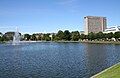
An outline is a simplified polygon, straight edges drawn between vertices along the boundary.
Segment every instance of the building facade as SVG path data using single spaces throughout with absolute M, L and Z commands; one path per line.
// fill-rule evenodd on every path
M 81 34 L 79 35 L 86 33 L 83 31 L 78 32 Z
M 85 32 L 86 35 L 91 32 L 95 33 L 102 32 L 106 29 L 107 25 L 106 17 L 90 16 L 87 16 L 85 17 L 84 18 Z

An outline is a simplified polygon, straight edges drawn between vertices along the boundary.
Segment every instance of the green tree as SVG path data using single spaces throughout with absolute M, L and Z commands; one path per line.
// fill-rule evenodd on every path
M 6 41 L 14 40 L 13 39 L 13 37 L 15 33 L 13 32 L 6 32 L 4 35 L 5 42 Z M 7 39 L 5 39 L 5 38 L 6 38 Z
M 115 32 L 114 34 L 114 38 L 118 41 L 120 37 L 120 32 Z
M 40 35 L 38 35 L 38 39 L 36 40 L 42 40 L 42 36 Z
M 2 37 L 0 35 L 0 43 L 2 41 Z
M 78 41 L 80 39 L 80 35 L 78 31 L 73 31 L 75 32 L 71 32 L 71 39 L 74 41 Z
M 55 33 L 53 34 L 52 35 L 52 41 L 56 41 L 56 37 Z
M 99 32 L 95 34 L 97 35 L 94 37 L 98 40 L 105 38 L 104 37 L 104 36 L 103 32 Z
M 2 33 L 0 31 L 0 43 L 2 40 Z
M 114 34 L 112 32 L 107 34 L 107 38 L 110 39 L 114 37 Z
M 49 35 L 51 34 L 43 34 L 42 40 L 48 41 L 52 40 L 51 39 Z
M 9 38 L 4 34 L 2 37 L 2 41 L 9 41 Z
M 60 30 L 59 30 L 57 34 L 56 35 L 55 40 L 63 40 L 64 36 L 64 32 Z
M 71 39 L 71 33 L 67 30 L 65 30 L 64 33 L 64 38 L 63 39 L 67 41 L 70 41 Z
M 24 40 L 30 40 L 31 36 L 28 34 L 24 34 Z
M 0 35 L 2 35 L 2 32 L 0 32 Z
M 91 41 L 95 39 L 95 34 L 92 32 L 88 34 L 88 40 L 92 40 Z
M 82 40 L 86 39 L 86 35 L 82 34 L 80 36 L 81 41 Z
M 37 39 L 35 34 L 32 34 L 31 36 L 31 40 L 36 41 Z
M 105 40 L 106 41 L 108 37 L 106 33 L 104 33 L 103 36 L 103 40 Z

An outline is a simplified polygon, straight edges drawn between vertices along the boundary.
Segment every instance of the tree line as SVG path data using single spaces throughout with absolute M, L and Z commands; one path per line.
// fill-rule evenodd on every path
M 112 41 L 110 40 L 120 41 L 120 32 L 110 33 L 102 33 L 104 32 L 94 33 L 92 32 L 87 35 L 83 34 L 80 34 L 79 31 L 74 31 L 70 32 L 69 30 L 65 30 L 65 31 L 60 30 L 56 33 L 49 33 L 45 34 L 41 33 L 35 34 L 29 35 L 31 34 L 23 34 L 23 35 L 20 33 L 19 33 L 21 37 L 21 39 L 19 40 L 23 41 L 21 40 L 28 41 L 78 41 L 82 40 L 81 41 L 85 40 L 96 41 L 96 40 L 99 41 Z M 8 41 L 13 40 L 13 37 L 15 33 L 13 32 L 7 32 L 4 34 L 3 35 L 0 31 L 0 39 L 1 43 L 3 41 Z
M 104 32 L 94 33 L 93 32 L 89 33 L 86 37 L 86 39 L 87 39 L 91 41 L 93 40 L 102 41 L 120 41 L 120 32 L 111 33 L 113 32 L 109 33 L 102 33 Z M 83 36 L 83 39 L 85 39 L 85 36 Z
M 72 41 L 70 40 L 74 41 L 78 41 L 80 38 L 80 33 L 77 31 L 69 32 L 69 30 L 65 30 L 65 31 L 60 30 L 56 33 L 52 33 L 42 34 L 43 33 L 39 34 L 34 34 L 30 35 L 28 34 L 24 34 L 24 36 L 22 40 L 28 40 L 26 41 L 31 40 L 33 40 L 40 41 L 38 40 L 43 41 Z

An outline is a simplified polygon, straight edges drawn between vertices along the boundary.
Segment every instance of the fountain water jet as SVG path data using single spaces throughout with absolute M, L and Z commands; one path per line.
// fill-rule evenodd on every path
M 20 41 L 20 35 L 18 31 L 18 28 L 16 26 L 16 32 L 14 33 L 12 45 L 18 45 Z

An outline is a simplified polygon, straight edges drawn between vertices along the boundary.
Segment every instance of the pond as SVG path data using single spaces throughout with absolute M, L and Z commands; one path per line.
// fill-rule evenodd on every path
M 65 42 L 67 43 L 59 42 L 60 43 L 54 42 L 35 42 L 33 43 L 22 43 L 19 45 L 4 44 L 0 44 L 0 78 L 88 78 L 101 71 L 119 62 L 120 62 L 120 45 L 106 44 L 97 44 L 81 43 L 77 42 L 75 43 Z

